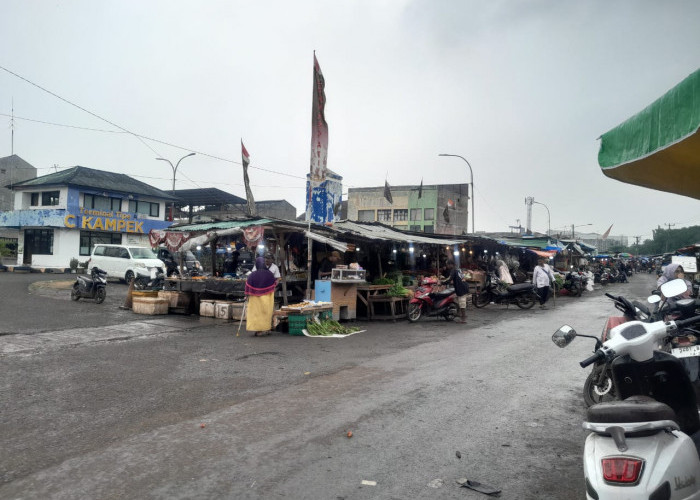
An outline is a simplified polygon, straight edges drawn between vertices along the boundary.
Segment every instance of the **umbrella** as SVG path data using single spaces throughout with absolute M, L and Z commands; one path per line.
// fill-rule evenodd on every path
M 623 182 L 700 199 L 700 70 L 697 70 L 646 108 L 611 130 L 602 135 L 598 157 L 598 162 L 605 175 Z

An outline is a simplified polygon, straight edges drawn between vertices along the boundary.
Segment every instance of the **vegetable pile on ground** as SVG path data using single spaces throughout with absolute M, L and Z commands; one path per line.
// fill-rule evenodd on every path
M 359 331 L 361 329 L 357 327 L 346 327 L 334 320 L 323 320 L 318 323 L 314 321 L 309 321 L 306 327 L 307 332 L 311 335 L 318 336 L 329 336 L 334 334 L 345 335 Z

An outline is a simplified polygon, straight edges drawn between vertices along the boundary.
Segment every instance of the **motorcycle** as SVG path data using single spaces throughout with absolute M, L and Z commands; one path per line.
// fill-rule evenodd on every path
M 503 304 L 514 304 L 523 309 L 531 309 L 539 299 L 534 290 L 534 286 L 530 283 L 522 283 L 510 285 L 503 283 L 494 275 L 490 273 L 486 276 L 485 285 L 482 290 L 472 295 L 472 301 L 475 307 L 482 308 L 490 303 Z
M 97 304 L 102 303 L 106 297 L 106 281 L 107 272 L 102 270 L 97 267 L 92 267 L 90 277 L 78 275 L 71 289 L 71 300 L 76 301 L 82 298 L 94 299 Z
M 578 273 L 580 272 L 574 270 L 572 265 L 571 270 L 565 275 L 562 287 L 570 295 L 577 297 L 581 296 L 585 285 L 583 282 L 584 278 Z
M 655 306 L 651 309 L 637 300 L 631 302 L 622 296 L 616 296 L 606 293 L 605 295 L 614 301 L 615 307 L 622 312 L 624 316 L 612 316 L 607 319 L 602 332 L 596 343 L 596 350 L 606 341 L 610 338 L 610 333 L 613 328 L 627 322 L 636 320 L 649 323 L 657 321 L 675 319 L 687 319 L 695 314 L 696 305 L 694 300 L 690 299 L 675 300 L 673 306 L 659 295 L 652 295 L 646 300 Z M 591 372 L 586 379 L 583 389 L 583 396 L 587 407 L 602 402 L 617 399 L 617 392 L 613 379 L 610 365 L 604 359 L 595 363 Z M 688 367 L 689 375 L 694 383 L 698 378 L 697 371 L 698 359 L 683 361 Z M 662 349 L 675 355 L 690 357 L 689 350 L 683 350 L 673 351 L 674 347 L 669 344 L 661 345 Z M 677 337 L 675 341 L 677 347 L 693 345 L 697 344 L 697 339 Z M 700 356 L 700 351 L 694 355 Z
M 659 343 L 676 337 L 685 329 L 700 322 L 699 315 L 684 320 L 652 322 L 631 321 L 612 328 L 610 337 L 591 356 L 580 363 L 582 368 L 600 360 L 608 360 L 612 367 L 612 375 L 619 390 L 620 400 L 596 404 L 589 408 L 583 427 L 590 432 L 584 444 L 584 473 L 587 498 L 600 500 L 625 498 L 630 499 L 700 499 L 700 482 L 697 478 L 700 467 L 700 423 L 695 392 L 685 370 L 678 359 L 668 353 L 655 350 Z M 558 347 L 565 347 L 577 336 L 599 339 L 593 336 L 580 334 L 565 324 L 551 338 Z M 664 296 L 677 295 L 678 284 L 676 279 L 661 286 Z
M 442 290 L 438 280 L 432 278 L 428 278 L 423 280 L 421 284 L 416 290 L 408 305 L 407 317 L 410 322 L 416 322 L 423 316 L 441 316 L 450 321 L 454 320 L 458 311 L 456 295 L 453 288 L 446 288 Z
M 162 271 L 158 271 L 155 273 L 155 277 L 139 276 L 134 279 L 134 289 L 143 291 L 144 290 L 163 290 L 165 281 L 165 275 Z

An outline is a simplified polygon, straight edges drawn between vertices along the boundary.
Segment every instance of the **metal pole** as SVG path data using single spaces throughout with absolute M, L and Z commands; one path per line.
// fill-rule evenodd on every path
M 472 168 L 469 162 L 463 157 L 459 155 L 449 154 L 439 154 L 439 156 L 448 156 L 461 158 L 469 167 L 470 175 L 471 194 L 472 196 L 471 202 L 472 208 L 472 234 L 475 230 L 474 213 L 474 191 L 473 172 Z M 468 215 L 467 218 L 467 226 L 466 228 L 468 233 Z
M 173 166 L 172 162 L 165 158 L 155 158 L 158 160 L 165 161 L 169 163 L 173 172 L 172 187 L 172 195 L 174 196 L 175 191 L 176 173 L 178 167 L 181 161 L 186 158 L 197 154 L 193 152 L 184 156 L 179 159 L 175 166 Z M 174 199 L 171 203 L 171 209 L 170 220 L 173 221 L 174 219 Z

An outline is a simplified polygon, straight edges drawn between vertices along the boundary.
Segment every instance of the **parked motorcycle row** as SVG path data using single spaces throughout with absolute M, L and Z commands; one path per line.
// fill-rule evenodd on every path
M 586 499 L 700 499 L 700 419 L 696 396 L 699 392 L 698 370 L 700 359 L 700 302 L 690 298 L 678 298 L 687 291 L 686 283 L 680 278 L 663 284 L 658 292 L 649 296 L 648 305 L 606 293 L 623 316 L 609 318 L 600 337 L 578 333 L 570 326 L 564 325 L 551 338 L 558 347 L 565 347 L 577 336 L 595 340 L 594 354 L 580 363 L 581 367 L 594 366 L 584 387 L 584 399 L 589 406 L 583 428 L 590 432 L 584 446 L 584 470 Z

